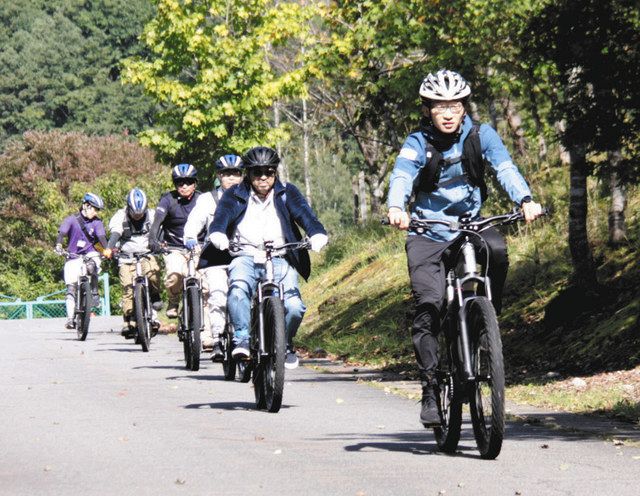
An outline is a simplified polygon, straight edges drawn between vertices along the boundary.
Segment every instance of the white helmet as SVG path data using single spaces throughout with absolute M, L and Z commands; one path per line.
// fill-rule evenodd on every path
M 430 73 L 423 81 L 420 87 L 419 94 L 423 99 L 446 101 L 453 100 L 458 100 L 471 95 L 471 90 L 465 79 L 458 73 L 448 70 L 439 70 L 436 74 Z

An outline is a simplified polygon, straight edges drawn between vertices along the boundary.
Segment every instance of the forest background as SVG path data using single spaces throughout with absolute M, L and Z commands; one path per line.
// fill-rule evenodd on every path
M 331 233 L 332 245 L 318 261 L 314 280 L 332 281 L 319 290 L 309 287 L 308 343 L 354 359 L 410 361 L 406 321 L 410 309 L 400 236 L 374 227 L 384 210 L 389 174 L 405 136 L 420 125 L 418 86 L 425 74 L 446 67 L 462 73 L 472 86 L 472 118 L 489 123 L 499 131 L 538 199 L 554 213 L 539 229 L 521 229 L 512 240 L 512 273 L 504 322 L 506 347 L 522 343 L 512 362 L 514 369 L 572 371 L 633 369 L 640 361 L 638 282 L 638 193 L 640 113 L 640 7 L 634 0 L 457 0 L 272 1 L 262 0 L 17 0 L 0 4 L 0 293 L 28 300 L 60 288 L 61 261 L 51 250 L 60 220 L 77 209 L 84 191 L 95 191 L 106 199 L 105 221 L 124 204 L 125 193 L 134 185 L 145 188 L 153 204 L 170 185 L 170 165 L 190 161 L 201 170 L 201 189 L 210 188 L 215 157 L 261 144 L 277 147 L 283 159 L 281 176 L 299 185 Z M 340 288 L 338 275 L 353 285 L 352 274 L 376 282 L 374 275 L 359 272 L 379 260 L 384 292 L 366 295 Z M 513 207 L 494 186 L 485 213 L 498 213 Z M 333 324 L 321 313 L 329 304 L 345 310 Z

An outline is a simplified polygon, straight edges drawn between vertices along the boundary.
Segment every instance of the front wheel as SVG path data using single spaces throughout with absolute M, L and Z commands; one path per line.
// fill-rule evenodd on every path
M 187 286 L 187 293 L 186 297 L 187 307 L 184 313 L 188 323 L 184 337 L 184 341 L 185 357 L 188 369 L 194 371 L 199 371 L 200 360 L 201 338 L 200 333 L 202 326 L 202 303 L 201 296 L 198 286 Z
M 262 398 L 264 402 L 264 408 L 273 413 L 278 412 L 282 403 L 284 383 L 286 344 L 284 310 L 283 302 L 276 296 L 269 296 L 264 299 L 262 304 L 264 323 L 264 336 L 265 340 L 264 347 L 266 354 L 261 360 L 259 367 L 259 373 L 261 377 L 260 384 L 256 384 L 256 387 L 262 387 Z
M 447 336 L 446 330 L 441 330 L 438 339 L 438 367 L 436 371 L 438 406 L 441 421 L 441 425 L 434 428 L 434 432 L 437 444 L 440 450 L 447 453 L 454 453 L 460 440 L 462 417 L 462 401 L 455 373 L 455 357 L 450 340 Z
M 487 459 L 495 459 L 500 453 L 504 435 L 505 409 L 504 403 L 505 397 L 504 393 L 505 385 L 502 347 L 498 323 L 494 308 L 490 301 L 484 297 L 478 297 L 471 302 L 467 314 L 471 344 L 471 358 L 475 381 L 470 386 L 470 408 L 475 439 L 482 458 Z
M 91 316 L 91 290 L 89 281 L 86 281 L 79 284 L 77 288 L 78 296 L 76 301 L 75 318 L 75 322 L 78 339 L 82 341 L 86 340 L 88 332 Z
M 228 323 L 221 337 L 220 343 L 224 354 L 222 364 L 225 381 L 234 381 L 236 374 L 236 363 L 232 355 L 232 334 L 229 330 Z
M 138 341 L 142 348 L 143 352 L 148 352 L 150 345 L 150 328 L 148 314 L 146 288 L 143 284 L 136 284 L 134 291 L 134 299 L 135 315 Z

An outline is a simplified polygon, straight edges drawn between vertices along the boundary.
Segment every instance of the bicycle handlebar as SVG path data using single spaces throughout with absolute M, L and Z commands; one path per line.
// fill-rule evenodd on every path
M 524 215 L 520 209 L 515 208 L 512 212 L 474 220 L 468 217 L 461 216 L 458 221 L 449 221 L 441 219 L 411 219 L 409 223 L 409 229 L 418 232 L 422 232 L 431 225 L 443 225 L 449 227 L 449 231 L 461 231 L 481 232 L 491 227 L 510 224 L 524 220 Z M 382 220 L 382 225 L 390 225 L 389 220 L 386 218 Z M 542 215 L 546 216 L 549 212 L 547 208 L 542 208 Z
M 229 244 L 229 251 L 234 252 L 239 252 L 243 246 L 250 247 L 266 251 L 264 252 L 271 253 L 276 251 L 285 250 L 290 251 L 300 249 L 306 249 L 310 248 L 310 242 L 308 238 L 306 238 L 301 241 L 288 243 L 278 246 L 274 246 L 272 241 L 266 241 L 261 244 L 243 243 L 236 241 L 231 241 Z

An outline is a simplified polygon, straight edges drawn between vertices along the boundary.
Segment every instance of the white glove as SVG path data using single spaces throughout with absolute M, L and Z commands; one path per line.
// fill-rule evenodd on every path
M 328 239 L 327 235 L 319 233 L 311 236 L 310 241 L 312 251 L 316 252 L 320 252 L 323 247 L 328 243 Z
M 209 239 L 212 244 L 218 249 L 223 251 L 229 249 L 229 241 L 227 237 L 224 233 L 218 232 L 214 232 L 209 235 Z

